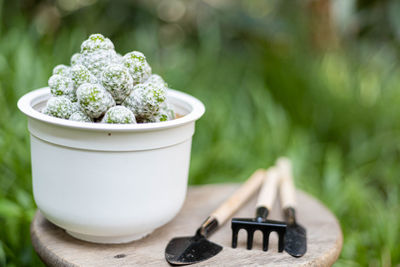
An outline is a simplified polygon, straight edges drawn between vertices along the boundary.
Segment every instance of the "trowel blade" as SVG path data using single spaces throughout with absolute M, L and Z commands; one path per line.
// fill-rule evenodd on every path
M 307 249 L 307 244 L 306 231 L 302 226 L 297 224 L 292 224 L 294 225 L 287 225 L 286 232 L 284 240 L 285 244 L 284 248 L 287 253 L 294 257 L 300 257 L 304 255 L 306 253 Z
M 168 244 L 165 250 L 165 257 L 168 262 L 172 265 L 187 265 L 197 263 L 208 259 L 218 254 L 222 249 L 222 247 L 214 243 L 209 241 L 203 236 L 199 235 L 197 235 L 190 237 L 180 237 L 172 239 Z

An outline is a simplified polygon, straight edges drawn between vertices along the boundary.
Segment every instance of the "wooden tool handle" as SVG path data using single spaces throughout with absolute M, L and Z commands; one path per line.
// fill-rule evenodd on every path
M 212 213 L 210 217 L 214 218 L 218 221 L 218 225 L 221 225 L 225 223 L 227 219 L 231 217 L 260 187 L 264 180 L 266 171 L 262 169 L 258 169 L 260 170 L 255 171 L 252 175 L 234 194 L 218 208 Z
M 264 207 L 268 209 L 268 212 L 272 210 L 273 204 L 276 197 L 278 187 L 279 179 L 279 173 L 276 167 L 270 167 L 266 172 L 266 176 L 258 197 L 256 208 Z
M 297 207 L 296 206 L 295 188 L 293 180 L 291 161 L 287 158 L 279 158 L 277 161 L 277 166 L 279 171 L 280 179 L 280 197 L 281 205 L 282 209 L 293 208 Z

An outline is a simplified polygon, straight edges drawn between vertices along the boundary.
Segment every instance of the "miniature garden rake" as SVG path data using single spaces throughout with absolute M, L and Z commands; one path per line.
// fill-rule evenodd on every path
M 287 227 L 285 223 L 278 221 L 268 220 L 266 219 L 273 205 L 277 192 L 279 181 L 279 175 L 278 171 L 275 167 L 271 167 L 266 172 L 266 177 L 258 197 L 256 212 L 256 218 L 233 218 L 231 223 L 232 231 L 232 247 L 236 249 L 237 245 L 238 233 L 241 228 L 247 231 L 247 249 L 252 249 L 254 232 L 260 230 L 263 235 L 263 250 L 266 251 L 268 250 L 269 239 L 270 233 L 274 231 L 277 232 L 279 238 L 278 245 L 278 251 L 282 252 L 284 248 L 284 237 Z

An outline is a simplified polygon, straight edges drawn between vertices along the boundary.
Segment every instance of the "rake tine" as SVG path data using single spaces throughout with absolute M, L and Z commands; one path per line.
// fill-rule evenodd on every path
M 279 239 L 278 244 L 278 252 L 282 252 L 284 249 L 284 238 L 285 232 L 283 231 L 279 231 L 278 234 Z
M 252 230 L 247 230 L 248 237 L 247 242 L 247 249 L 250 250 L 252 249 L 253 241 L 254 231 Z
M 232 226 L 232 232 L 233 230 L 232 237 L 232 248 L 236 248 L 237 246 L 238 235 L 239 229 L 237 228 L 233 228 Z
M 263 251 L 267 251 L 268 250 L 269 242 L 270 231 L 264 231 L 263 234 Z

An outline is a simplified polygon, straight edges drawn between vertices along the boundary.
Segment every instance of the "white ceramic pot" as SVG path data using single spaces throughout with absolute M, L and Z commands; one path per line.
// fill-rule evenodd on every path
M 184 201 L 186 193 L 192 136 L 195 128 L 195 121 L 203 115 L 205 109 L 202 103 L 192 96 L 173 90 L 168 90 L 168 98 L 176 113 L 184 116 L 168 122 L 127 125 L 76 122 L 47 116 L 39 112 L 45 105 L 50 95 L 49 88 L 42 88 L 24 95 L 18 102 L 18 107 L 28 118 L 28 126 L 31 136 L 31 148 L 33 191 L 35 201 L 42 214 L 49 220 L 64 229 L 71 235 L 79 239 L 100 243 L 122 243 L 139 239 L 171 220 L 179 211 Z

